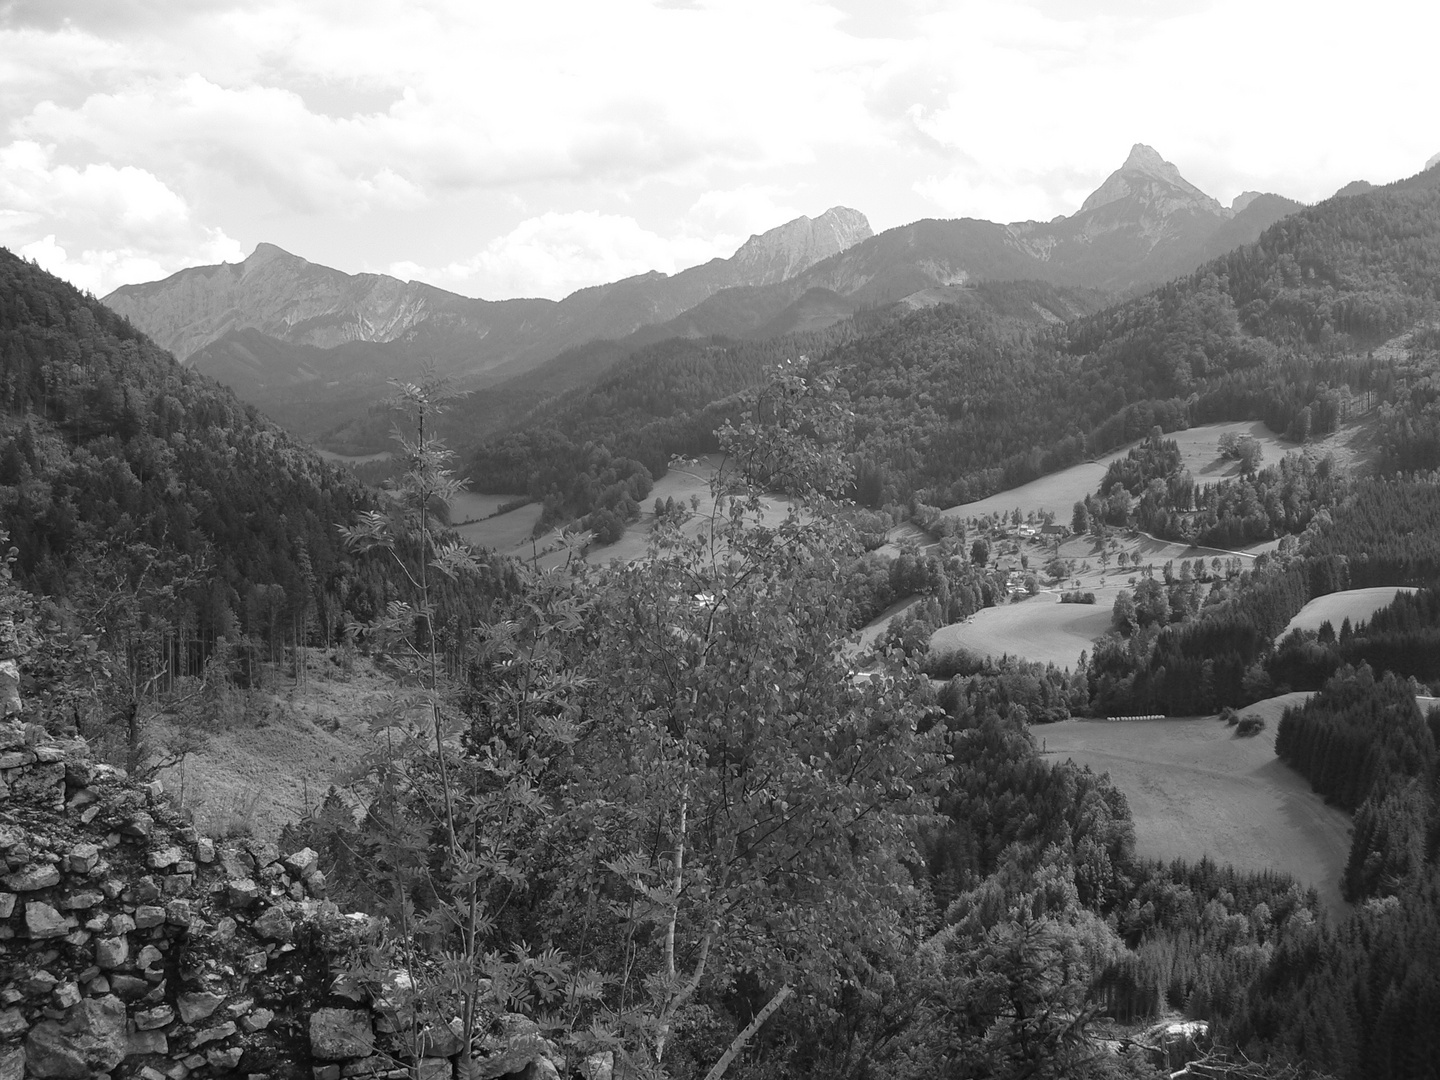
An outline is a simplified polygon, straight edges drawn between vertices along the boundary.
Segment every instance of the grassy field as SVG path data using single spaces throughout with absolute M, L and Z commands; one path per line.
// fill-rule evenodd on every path
M 1094 640 L 1109 628 L 1116 586 L 1097 591 L 1097 604 L 1059 604 L 1057 594 L 1046 593 L 1018 602 L 981 610 L 964 622 L 943 627 L 932 634 L 930 652 L 938 653 L 960 645 L 982 655 L 1000 656 L 1006 653 L 1041 663 L 1053 663 L 1062 668 L 1074 668 L 1080 652 L 1091 650 Z
M 628 525 L 620 539 L 611 545 L 592 545 L 583 557 L 593 563 L 630 562 L 644 557 L 655 520 L 653 509 L 654 501 L 673 498 L 676 503 L 690 509 L 693 498 L 699 500 L 699 511 L 691 516 L 683 528 L 692 535 L 708 524 L 714 505 L 708 484 L 720 462 L 713 457 L 673 467 L 657 482 L 643 502 L 639 517 Z M 552 531 L 531 542 L 532 531 L 542 512 L 540 504 L 532 503 L 513 511 L 456 528 L 460 535 L 471 543 L 528 560 L 539 552 L 538 563 L 543 569 L 561 564 L 573 555 L 558 532 Z M 461 521 L 486 504 L 476 500 L 495 500 L 495 506 L 507 497 L 463 495 L 453 503 L 452 518 Z M 764 520 L 772 524 L 783 518 L 789 504 L 783 498 L 767 499 Z
M 451 521 L 458 523 L 478 521 L 490 517 L 505 503 L 515 501 L 518 496 L 502 494 L 484 494 L 466 491 L 456 495 L 450 500 Z
M 517 555 L 528 554 L 530 549 L 530 538 L 535 524 L 539 521 L 543 508 L 539 503 L 531 503 L 506 514 L 477 521 L 456 528 L 456 532 L 471 544 L 494 549 L 499 552 Z M 452 513 L 452 520 L 463 520 L 470 515 L 458 504 Z
M 1277 639 L 1282 638 L 1293 629 L 1318 630 L 1323 622 L 1329 621 L 1337 632 L 1347 616 L 1353 624 L 1369 619 L 1378 610 L 1390 604 L 1398 593 L 1405 590 L 1389 586 L 1341 591 L 1319 597 L 1307 603 L 1290 621 Z
M 1033 729 L 1045 753 L 1054 760 L 1069 759 L 1108 774 L 1127 798 L 1135 823 L 1137 852 L 1144 857 L 1196 860 L 1206 855 L 1245 870 L 1278 869 L 1317 889 L 1329 912 L 1345 909 L 1337 884 L 1349 851 L 1351 824 L 1349 814 L 1327 805 L 1310 790 L 1308 783 L 1274 756 L 1274 735 L 1282 709 L 1305 698 L 1305 694 L 1290 694 L 1245 708 L 1266 717 L 1266 729 L 1252 738 L 1237 738 L 1233 729 L 1213 718 L 1117 722 L 1078 720 Z
M 1080 464 L 984 499 L 951 507 L 944 513 L 963 518 L 985 516 L 995 512 L 1007 513 L 1017 508 L 1024 514 L 1055 511 L 1057 521 L 1068 524 L 1074 503 L 1097 491 L 1110 462 L 1123 458 L 1134 444 L 1130 444 L 1099 460 Z M 1263 445 L 1265 462 L 1273 462 L 1298 446 L 1276 437 L 1261 421 L 1245 421 L 1207 425 L 1167 434 L 1165 438 L 1177 441 L 1184 466 L 1189 469 L 1198 483 L 1214 483 L 1240 473 L 1238 462 L 1222 459 L 1218 453 L 1218 440 L 1226 433 L 1255 436 Z

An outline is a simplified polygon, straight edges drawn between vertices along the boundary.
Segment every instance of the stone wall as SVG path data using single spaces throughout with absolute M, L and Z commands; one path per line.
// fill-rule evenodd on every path
M 339 1080 L 343 1077 L 452 1077 L 462 1054 L 459 1036 L 442 1028 L 424 1040 L 425 1059 L 411 1061 L 397 1032 L 395 1012 L 366 1001 L 341 974 L 336 959 L 367 927 L 364 916 L 344 916 L 325 897 L 326 881 L 310 849 L 284 856 L 272 845 L 255 841 L 217 842 L 197 834 L 167 803 L 158 783 L 137 785 L 113 768 L 92 763 L 84 741 L 54 742 L 38 727 L 0 721 L 0 1078 L 138 1078 L 160 1080 L 229 1076 Z M 555 1055 L 521 1017 L 497 1017 L 476 1052 L 475 1075 L 556 1077 Z M 609 1062 L 578 1062 L 576 1075 L 606 1076 Z

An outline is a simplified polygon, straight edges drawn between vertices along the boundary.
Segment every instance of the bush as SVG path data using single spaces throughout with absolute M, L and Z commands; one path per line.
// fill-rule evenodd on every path
M 1232 707 L 1226 706 L 1219 713 L 1219 719 L 1224 721 L 1229 726 L 1236 726 L 1239 722 L 1240 717 L 1237 711 Z
M 950 679 L 956 676 L 971 676 L 985 668 L 985 658 L 963 646 L 955 646 L 937 653 L 933 652 L 927 655 L 922 662 L 922 669 L 929 678 L 940 679 Z
M 1236 732 L 1237 736 L 1246 737 L 1253 736 L 1265 728 L 1266 724 L 1265 720 L 1257 714 L 1247 714 L 1238 720 Z
M 1060 603 L 1083 604 L 1090 604 L 1092 605 L 1096 603 L 1096 595 L 1092 592 L 1071 591 L 1062 593 L 1060 599 Z

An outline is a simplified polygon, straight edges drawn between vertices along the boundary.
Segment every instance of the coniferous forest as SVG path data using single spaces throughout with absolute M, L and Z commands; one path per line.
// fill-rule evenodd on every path
M 1182 280 L 1106 308 L 1034 283 L 982 283 L 963 303 L 869 311 L 829 329 L 773 342 L 694 341 L 652 346 L 598 382 L 543 405 L 526 426 L 467 449 L 464 472 L 545 503 L 545 521 L 623 528 L 674 454 L 721 453 L 709 519 L 659 512 L 643 560 L 541 568 L 462 545 L 437 513 L 458 488 L 448 448 L 433 436 L 444 388 L 420 375 L 397 392 L 404 472 L 384 494 L 329 466 L 212 381 L 185 369 L 104 306 L 7 252 L 0 257 L 0 522 L 8 534 L 3 614 L 15 627 L 25 721 L 54 734 L 83 734 L 113 763 L 145 778 L 184 755 L 183 738 L 154 744 L 145 723 L 164 711 L 203 728 L 185 688 L 248 685 L 306 652 L 369 657 L 394 685 L 395 711 L 357 769 L 287 827 L 281 846 L 314 850 L 339 908 L 374 916 L 345 974 L 393 1002 L 414 1068 L 447 1024 L 467 1059 L 492 1026 L 518 1014 L 573 1075 L 639 1078 L 1156 1078 L 1184 1065 L 1144 1032 L 1159 1019 L 1205 1021 L 1196 1075 L 1401 1079 L 1440 1073 L 1440 711 L 1425 706 L 1440 681 L 1439 460 L 1440 168 L 1412 180 L 1306 209 Z M 1046 725 L 1074 716 L 1214 714 L 1304 689 L 1275 731 L 1278 759 L 1354 820 L 1340 911 L 1284 874 L 1137 857 L 1131 808 L 1110 777 L 1039 752 Z M 1075 670 L 964 655 L 927 656 L 925 630 L 1004 600 L 1007 585 L 939 510 L 1140 440 L 1075 511 L 1075 522 L 1225 546 L 1278 541 L 1242 569 L 1200 561 L 1137 576 L 1090 655 Z M 1243 475 L 1198 492 L 1166 434 L 1212 420 L 1259 420 L 1303 443 L 1363 414 L 1375 416 L 1376 455 L 1363 482 L 1322 458 L 1262 462 L 1236 442 Z M 1365 621 L 1283 633 L 1310 599 L 1366 585 L 1406 588 Z M 849 648 L 852 632 L 900 598 L 921 602 L 865 655 Z M 930 533 L 927 552 L 879 553 L 889 525 L 907 521 Z

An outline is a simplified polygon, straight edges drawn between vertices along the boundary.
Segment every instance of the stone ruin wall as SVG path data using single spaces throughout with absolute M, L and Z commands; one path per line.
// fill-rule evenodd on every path
M 407 1054 L 394 1009 L 366 1000 L 342 974 L 339 956 L 364 933 L 368 919 L 344 915 L 325 899 L 326 882 L 311 849 L 283 856 L 274 845 L 254 840 L 218 842 L 197 834 L 168 803 L 158 783 L 132 784 L 119 770 L 93 763 L 83 740 L 53 741 L 37 726 L 0 721 L 0 1080 L 35 1078 L 178 1080 L 235 1075 L 255 1080 L 476 1076 L 558 1077 L 566 1062 L 521 1016 L 497 1017 L 465 1070 L 458 1028 L 425 1033 L 419 1061 Z M 592 1058 L 576 1063 L 573 1075 L 608 1080 L 613 1063 Z

